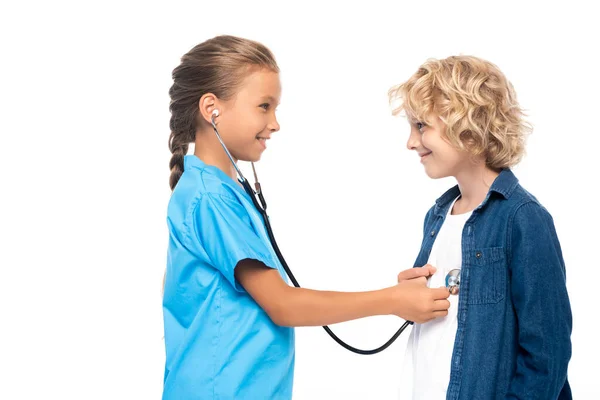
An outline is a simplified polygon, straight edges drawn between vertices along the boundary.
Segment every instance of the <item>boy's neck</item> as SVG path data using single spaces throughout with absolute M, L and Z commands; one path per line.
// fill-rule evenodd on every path
M 451 214 L 462 214 L 473 210 L 482 203 L 487 195 L 492 184 L 500 172 L 491 169 L 483 163 L 478 163 L 470 168 L 466 168 L 459 172 L 455 177 L 457 180 L 461 195 L 459 199 L 455 203 Z

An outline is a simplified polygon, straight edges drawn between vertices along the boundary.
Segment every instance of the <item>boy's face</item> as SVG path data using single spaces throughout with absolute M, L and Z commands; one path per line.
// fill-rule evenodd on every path
M 446 124 L 437 116 L 433 116 L 431 125 L 427 125 L 423 122 L 409 119 L 411 129 L 409 138 L 407 144 L 407 148 L 417 152 L 428 176 L 433 179 L 437 179 L 452 176 L 457 176 L 462 169 L 469 168 L 471 164 L 471 157 L 467 152 L 457 149 L 451 145 L 445 135 Z

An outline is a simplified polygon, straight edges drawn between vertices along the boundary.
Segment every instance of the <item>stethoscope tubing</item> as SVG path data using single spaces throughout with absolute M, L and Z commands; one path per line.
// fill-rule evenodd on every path
M 255 207 L 259 212 L 263 218 L 265 226 L 269 239 L 278 259 L 296 289 L 301 287 L 287 263 L 277 244 L 266 210 L 267 205 L 259 182 L 256 173 L 253 162 L 252 166 L 255 177 L 256 191 L 252 189 L 248 181 L 243 175 L 223 141 L 216 126 L 215 119 L 214 113 L 211 119 L 213 128 L 218 139 L 238 174 L 240 182 L 251 199 Z M 379 353 L 388 348 L 402 333 L 408 326 L 414 323 L 410 321 L 406 321 L 399 329 L 388 341 L 378 348 L 367 350 L 359 349 L 348 344 L 342 340 L 327 326 L 323 326 L 323 328 L 333 340 L 346 349 L 357 354 L 364 355 L 371 355 Z M 259 197 L 258 201 L 256 196 Z

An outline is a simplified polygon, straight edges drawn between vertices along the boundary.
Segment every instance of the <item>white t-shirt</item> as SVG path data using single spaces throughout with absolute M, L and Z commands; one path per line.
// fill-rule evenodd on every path
M 411 334 L 408 341 L 400 387 L 400 399 L 427 400 L 445 400 L 450 377 L 451 361 L 457 328 L 457 314 L 459 294 L 449 296 L 450 306 L 447 317 L 437 318 L 424 324 L 414 324 Z M 452 269 L 461 269 L 462 259 L 462 234 L 464 226 L 472 212 L 456 215 L 452 215 L 453 202 L 436 238 L 427 263 L 437 268 L 436 273 L 428 280 L 428 286 L 433 288 L 443 286 L 447 275 Z

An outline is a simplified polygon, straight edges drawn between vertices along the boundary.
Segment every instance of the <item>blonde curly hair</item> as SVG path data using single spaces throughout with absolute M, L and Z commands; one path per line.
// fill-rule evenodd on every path
M 525 149 L 525 138 L 532 130 L 531 125 L 524 120 L 525 115 L 518 103 L 514 88 L 497 66 L 485 60 L 471 56 L 453 56 L 441 60 L 429 59 L 405 82 L 390 89 L 389 94 L 390 104 L 400 104 L 392 110 L 394 115 L 404 112 L 409 119 L 430 125 L 432 118 L 439 116 L 446 126 L 445 134 L 451 144 L 475 156 L 484 155 L 488 167 L 495 169 L 509 168 L 517 164 L 522 159 Z

